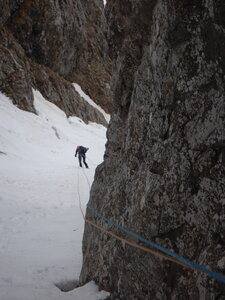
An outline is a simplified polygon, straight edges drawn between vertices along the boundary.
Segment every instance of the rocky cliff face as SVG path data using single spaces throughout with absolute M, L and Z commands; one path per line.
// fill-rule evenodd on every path
M 103 9 L 103 4 L 101 0 L 89 1 L 35 1 L 31 0 L 7 1 L 0 1 L 1 9 L 0 15 L 1 31 L 1 49 L 2 53 L 1 68 L 5 70 L 1 73 L 2 85 L 1 90 L 14 98 L 20 107 L 32 110 L 32 100 L 31 87 L 38 88 L 47 99 L 55 103 L 65 110 L 67 114 L 84 115 L 85 120 L 93 121 L 94 115 L 100 114 L 91 108 L 81 100 L 81 105 L 79 97 L 72 87 L 70 82 L 77 82 L 93 100 L 109 113 L 111 109 L 111 94 L 110 90 L 111 72 L 111 62 L 107 54 L 107 45 L 105 37 L 106 24 Z M 19 96 L 15 86 L 23 87 Z M 85 116 L 87 108 L 93 117 Z M 103 117 L 99 117 L 94 121 L 98 121 Z
M 104 162 L 97 170 L 89 204 L 106 217 L 152 241 L 185 257 L 192 261 L 225 275 L 225 196 L 225 88 L 224 84 L 225 74 L 225 8 L 224 1 L 197 1 L 159 0 L 152 1 L 140 0 L 107 0 L 107 15 L 109 26 L 108 34 L 114 66 L 113 78 L 114 104 L 113 113 L 108 132 L 108 142 Z M 87 224 L 85 228 L 83 243 L 84 262 L 80 278 L 81 283 L 93 279 L 103 288 L 112 292 L 112 299 L 224 299 L 224 284 L 209 277 L 203 273 L 194 272 L 126 245 Z M 87 210 L 88 219 L 124 237 L 125 235 Z

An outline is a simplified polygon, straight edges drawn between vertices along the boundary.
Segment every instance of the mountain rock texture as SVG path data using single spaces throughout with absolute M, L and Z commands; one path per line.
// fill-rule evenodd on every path
M 1 91 L 12 97 L 20 107 L 33 111 L 31 87 L 39 89 L 44 97 L 56 104 L 68 114 L 74 114 L 90 121 L 106 122 L 99 112 L 83 101 L 75 91 L 70 82 L 79 83 L 83 90 L 98 104 L 107 112 L 111 112 L 111 61 L 107 55 L 106 26 L 103 4 L 101 0 L 83 1 L 35 0 L 0 0 L 1 48 L 1 56 L 0 67 Z
M 159 0 L 108 0 L 106 12 L 109 25 L 108 35 L 111 57 L 113 61 L 113 112 L 108 131 L 108 140 L 104 161 L 97 169 L 91 193 L 89 204 L 106 217 L 136 233 L 192 261 L 215 271 L 225 276 L 225 84 L 225 4 L 223 0 L 197 1 Z M 196 272 L 122 243 L 90 225 L 86 223 L 83 241 L 83 265 L 80 279 L 81 283 L 94 279 L 100 287 L 111 292 L 111 299 L 225 299 L 225 284 L 212 278 L 201 272 Z M 98 217 L 88 208 L 86 218 L 108 230 L 112 231 L 122 237 L 130 239 L 127 235 Z

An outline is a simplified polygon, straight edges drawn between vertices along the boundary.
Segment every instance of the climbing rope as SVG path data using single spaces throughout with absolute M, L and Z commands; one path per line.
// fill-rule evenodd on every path
M 92 160 L 92 158 L 91 160 L 89 156 L 88 158 L 88 162 L 91 162 L 92 165 L 96 167 L 97 166 Z
M 85 177 L 89 187 L 89 192 L 90 194 L 91 185 L 87 176 L 86 173 L 82 167 L 82 169 L 83 173 Z
M 192 262 L 185 258 L 179 255 L 152 242 L 129 230 L 102 215 L 95 209 L 89 205 L 86 206 L 90 211 L 100 219 L 111 225 L 112 225 L 121 231 L 125 232 L 129 236 L 135 237 L 135 238 L 153 248 L 158 250 L 151 249 L 146 247 L 130 241 L 117 235 L 111 231 L 106 229 L 103 227 L 91 221 L 86 218 L 81 205 L 80 193 L 78 192 L 79 204 L 82 215 L 85 222 L 103 232 L 106 233 L 114 238 L 131 246 L 137 248 L 154 255 L 175 263 L 191 270 L 199 272 L 203 272 L 213 278 L 225 283 L 225 277 L 218 273 Z M 90 183 L 84 171 L 83 172 L 87 180 L 89 187 L 90 192 Z M 79 178 L 78 180 L 78 185 L 79 183 Z M 78 190 L 79 190 L 79 184 L 78 186 Z
M 82 208 L 81 202 L 81 198 L 79 188 L 79 171 L 77 171 L 77 189 L 78 195 L 79 207 L 84 220 L 85 220 L 85 215 Z M 78 168 L 77 170 L 79 170 Z
M 129 245 L 139 249 L 143 250 L 152 254 L 156 256 L 161 257 L 170 261 L 177 263 L 178 262 L 174 259 L 166 255 L 156 251 L 143 246 L 136 243 L 130 241 L 117 235 L 111 231 L 107 230 L 100 226 L 94 223 L 86 218 L 85 217 L 85 222 L 102 231 L 110 235 L 116 239 L 121 241 Z M 195 269 L 181 262 L 180 265 L 187 267 L 194 270 Z
M 93 208 L 89 205 L 86 207 L 90 210 L 97 216 L 101 219 L 117 228 L 126 233 L 130 236 L 134 237 L 140 241 L 160 251 L 160 252 L 144 247 L 140 249 L 142 249 L 153 254 L 174 262 L 177 264 L 181 265 L 190 269 L 195 270 L 199 272 L 203 272 L 216 279 L 225 283 L 225 278 L 224 276 L 220 274 L 195 263 L 194 263 L 183 257 L 177 254 L 176 253 L 164 248 L 150 241 L 145 239 L 139 235 L 121 226 L 109 219 L 103 216 L 99 213 Z M 126 244 L 131 244 L 127 239 L 122 239 L 117 236 L 113 234 L 117 239 L 123 240 Z M 132 246 L 136 245 L 135 246 L 136 248 L 140 248 L 139 244 L 133 243 L 132 242 Z M 101 229 L 101 226 L 98 226 L 98 229 L 100 229 L 105 232 L 109 233 L 110 231 L 104 230 L 106 229 Z M 87 219 L 85 219 L 86 221 L 87 223 Z

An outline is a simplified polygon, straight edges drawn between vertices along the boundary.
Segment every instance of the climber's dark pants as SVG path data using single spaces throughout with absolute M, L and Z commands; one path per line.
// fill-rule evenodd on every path
M 88 167 L 88 166 L 85 160 L 86 159 L 85 154 L 79 154 L 78 156 L 80 167 L 82 167 L 82 160 L 83 158 L 83 162 L 87 169 Z

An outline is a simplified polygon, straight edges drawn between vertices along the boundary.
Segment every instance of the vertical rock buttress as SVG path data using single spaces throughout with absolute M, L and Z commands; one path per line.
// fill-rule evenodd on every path
M 105 37 L 106 23 L 104 13 L 103 0 L 98 0 L 76 1 L 70 0 L 66 1 L 52 0 L 26 0 L 14 1 L 11 3 L 5 2 L 3 5 L 4 16 L 8 16 L 6 20 L 2 17 L 4 24 L 14 35 L 24 49 L 27 56 L 37 63 L 46 66 L 64 78 L 72 82 L 77 82 L 91 96 L 93 100 L 108 112 L 111 110 L 111 93 L 110 89 L 111 73 L 111 62 L 105 53 L 107 52 L 107 45 Z
M 103 1 L 99 0 L 76 1 L 72 0 L 65 1 L 53 0 L 0 0 L 0 90 L 12 99 L 21 108 L 34 112 L 32 88 L 38 89 L 44 97 L 58 106 L 65 111 L 67 115 L 75 115 L 82 118 L 86 122 L 98 122 L 106 125 L 105 119 L 98 111 L 83 101 L 73 87 L 71 83 L 75 82 L 81 85 L 82 89 L 99 105 L 107 112 L 111 112 L 111 60 L 107 54 L 106 29 Z
M 108 36 L 110 45 L 110 54 L 114 64 L 113 81 L 114 102 L 112 116 L 107 135 L 108 139 L 104 161 L 97 169 L 89 202 L 98 212 L 117 223 L 160 245 L 181 255 L 196 263 L 225 275 L 225 108 L 225 93 L 224 89 L 225 69 L 225 8 L 224 1 L 157 0 L 153 1 L 139 0 L 108 0 L 106 11 L 109 24 Z M 203 273 L 195 272 L 126 245 L 86 223 L 83 241 L 83 265 L 80 278 L 81 283 L 94 279 L 103 288 L 111 292 L 111 299 L 225 299 L 224 293 L 225 285 Z M 86 218 L 121 236 L 126 237 L 123 233 L 99 218 L 87 208 Z

